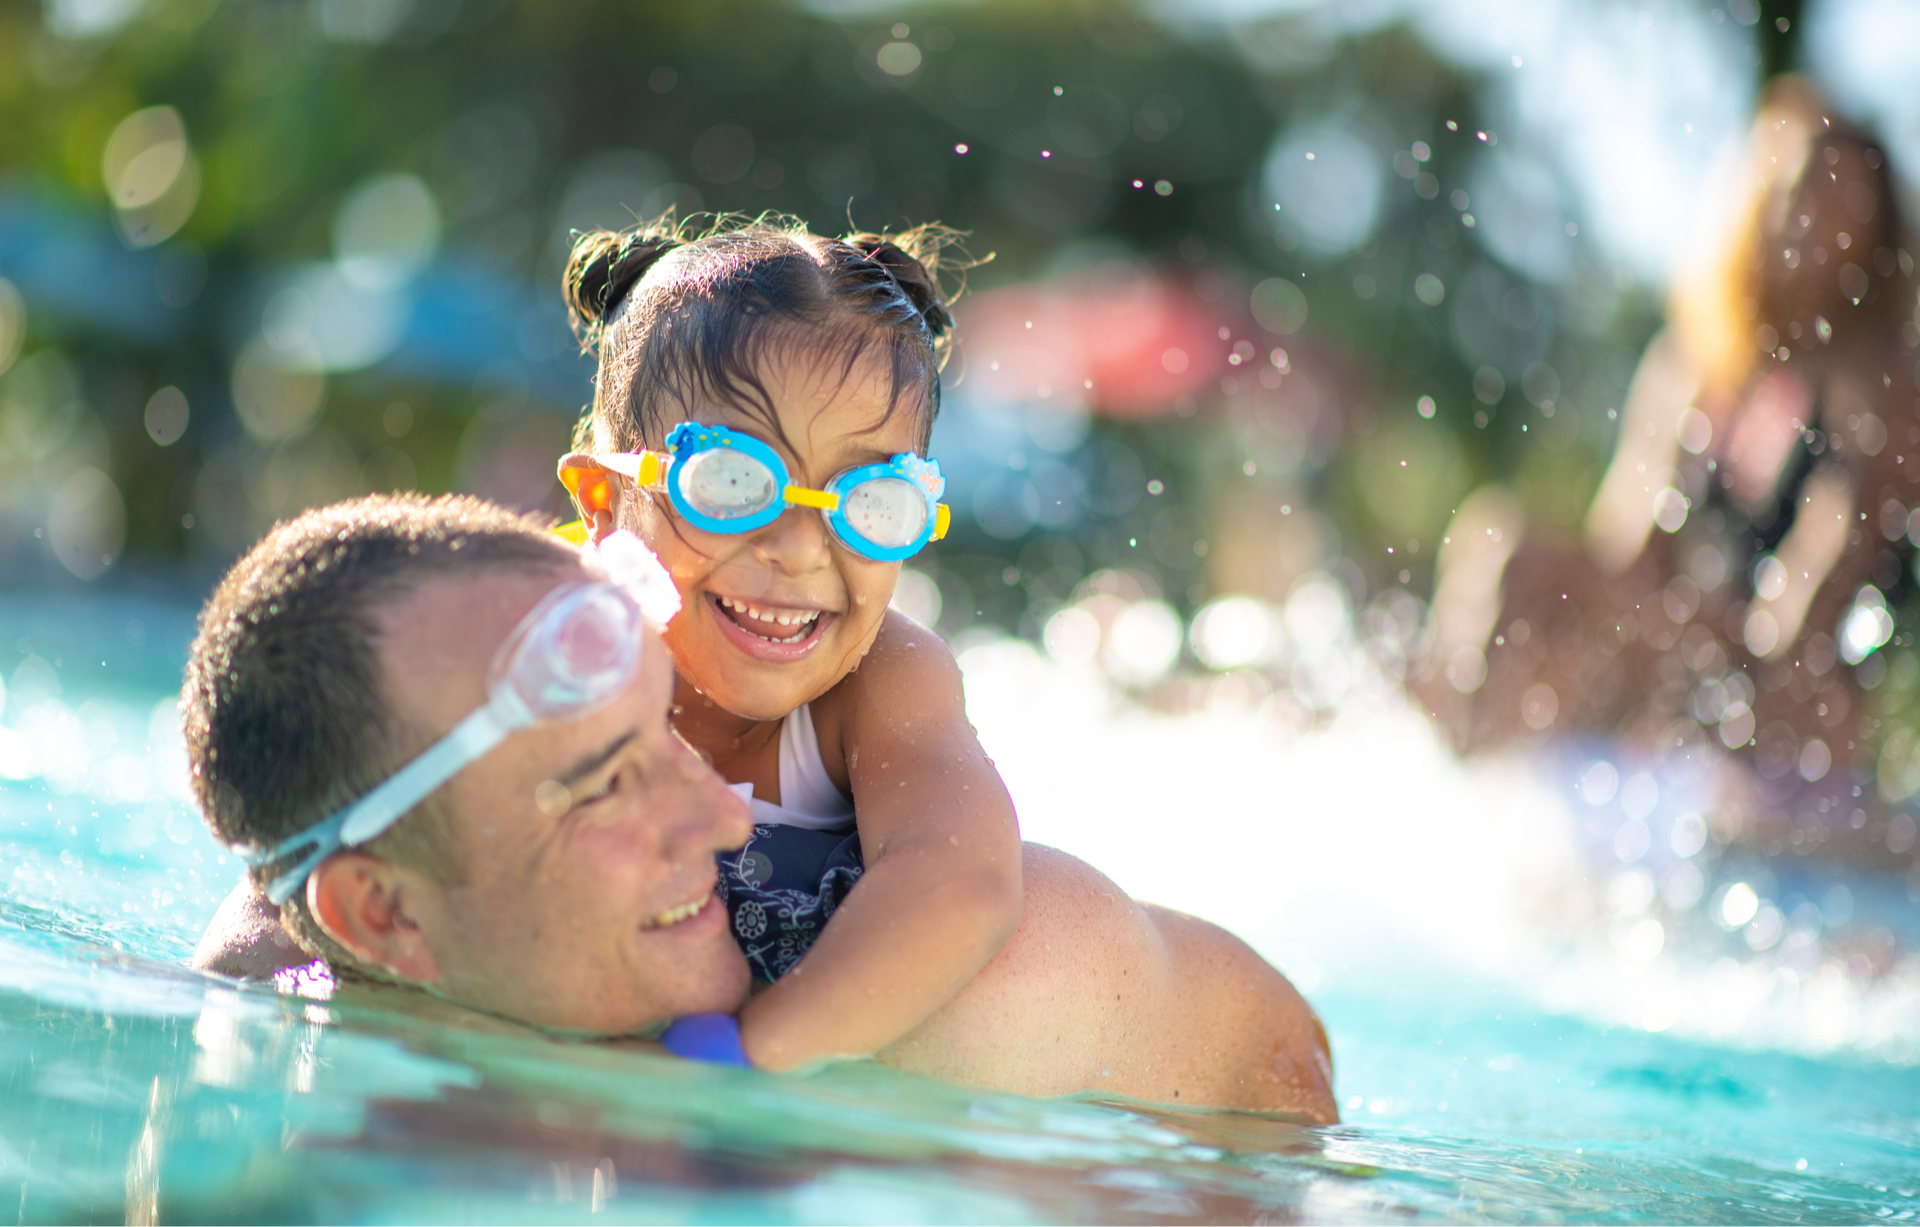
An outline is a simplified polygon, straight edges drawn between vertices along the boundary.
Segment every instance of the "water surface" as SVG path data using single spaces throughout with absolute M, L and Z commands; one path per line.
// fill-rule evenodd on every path
M 189 607 L 119 598 L 59 606 L 0 598 L 0 852 L 0 1219 L 45 1220 L 1230 1221 L 1906 1222 L 1920 1215 L 1920 981 L 1908 952 L 1920 927 L 1906 876 L 1763 858 L 1710 844 L 1679 856 L 1701 784 L 1596 746 L 1564 746 L 1531 762 L 1460 767 L 1383 691 L 1360 697 L 1318 731 L 1299 736 L 1245 710 L 1156 717 L 1014 643 L 980 643 L 965 655 L 972 711 L 1013 790 L 1029 835 L 1086 856 L 1134 893 L 1203 913 L 1238 930 L 1307 988 L 1331 1030 L 1345 1124 L 1330 1128 L 1087 1099 L 1040 1101 L 960 1090 L 861 1064 L 783 1079 L 411 1014 L 401 1000 L 233 984 L 180 966 L 239 867 L 206 836 L 186 801 L 169 696 L 191 627 Z M 1657 799 L 1588 805 L 1576 785 L 1596 756 L 1652 782 Z M 1763 945 L 1714 909 L 1737 882 L 1782 916 L 1782 933 Z M 1644 824 L 1654 850 L 1622 863 L 1619 830 Z

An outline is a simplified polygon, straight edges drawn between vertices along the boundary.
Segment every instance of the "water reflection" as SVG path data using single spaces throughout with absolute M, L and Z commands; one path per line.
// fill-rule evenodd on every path
M 1437 1033 L 1448 1059 L 1393 1072 L 1375 1094 L 1351 1096 L 1347 1108 L 1362 1124 L 1320 1130 L 1249 1114 L 1205 1113 L 1083 1097 L 1045 1102 L 963 1092 L 857 1065 L 775 1085 L 771 1080 L 612 1050 L 424 1022 L 362 1002 L 318 1024 L 300 1021 L 299 1003 L 267 993 L 180 995 L 143 1014 L 119 1015 L 117 1040 L 73 1016 L 43 1016 L 32 1043 L 65 1051 L 55 1082 L 66 1115 L 39 1140 L 52 1148 L 76 1125 L 110 1140 L 95 1164 L 68 1159 L 25 1186 L 40 1216 L 105 1212 L 139 1221 L 217 1216 L 345 1217 L 374 1204 L 424 1215 L 492 1212 L 720 1214 L 737 1220 L 924 1216 L 935 1206 L 946 1219 L 1165 1222 L 1376 1221 L 1380 1216 L 1442 1217 L 1465 1201 L 1494 1216 L 1555 1217 L 1597 1212 L 1676 1217 L 1725 1200 L 1737 1181 L 1760 1187 L 1736 1203 L 1758 1211 L 1782 1194 L 1800 1211 L 1844 1217 L 1912 1209 L 1885 1162 L 1839 1166 L 1832 1143 L 1806 1125 L 1785 1140 L 1766 1131 L 1798 1110 L 1808 1089 L 1777 1065 L 1750 1065 L 1736 1075 L 1715 1057 L 1651 1040 L 1624 1043 L 1560 1027 L 1547 1047 L 1525 1043 L 1526 1020 L 1502 1034 Z M 1667 1142 L 1627 1142 L 1606 1121 L 1618 1110 L 1651 1111 L 1749 1150 L 1724 1176 L 1687 1163 Z M 1577 1075 L 1590 1084 L 1555 1127 L 1516 1148 L 1497 1126 L 1499 1089 Z M 146 1061 L 154 1076 L 102 1082 L 95 1072 Z M 107 975 L 127 987 L 153 974 L 131 966 Z M 1728 1103 L 1741 1107 L 1735 1132 L 1713 1124 Z M 1882 1096 L 1858 1100 L 1867 1114 L 1885 1111 Z M 1412 1122 L 1449 1120 L 1451 1137 Z M 1862 1076 L 1839 1074 L 1851 1092 Z
M 685 1217 L 927 1217 L 1187 1221 L 1373 1221 L 1384 1214 L 1443 1215 L 1465 1200 L 1532 1218 L 1591 1213 L 1603 1202 L 1669 1220 L 1750 1195 L 1754 1180 L 1845 1217 L 1912 1208 L 1883 1168 L 1821 1125 L 1841 1102 L 1900 1120 L 1920 986 L 1905 940 L 1917 927 L 1902 884 L 1807 862 L 1781 865 L 1728 844 L 1699 807 L 1710 773 L 1596 744 L 1534 770 L 1510 763 L 1462 767 L 1400 701 L 1395 672 L 1424 649 L 1422 609 L 1404 592 L 1360 604 L 1333 573 L 1307 573 L 1284 602 L 1226 605 L 1188 640 L 1236 647 L 1235 665 L 1139 680 L 1118 644 L 1125 614 L 1170 609 L 1141 574 L 1113 570 L 1067 596 L 1048 653 L 1001 635 L 962 643 L 971 714 L 1019 802 L 1027 834 L 1088 854 L 1134 892 L 1219 915 L 1282 965 L 1327 1015 L 1350 1125 L 1332 1130 L 1139 1105 L 987 1097 L 858 1066 L 778 1081 L 540 1038 L 296 975 L 274 989 L 241 989 L 149 959 L 180 959 L 235 873 L 169 792 L 168 707 L 92 692 L 68 674 L 59 637 L 36 628 L 43 666 L 12 671 L 3 725 L 25 712 L 60 726 L 61 741 L 31 741 L 34 772 L 0 786 L 11 875 L 0 923 L 0 1001 L 9 1070 L 36 1072 L 0 1098 L 1 1136 L 38 1139 L 26 1193 L 36 1216 L 349 1218 L 376 1204 L 426 1218 L 530 1204 L 546 1214 L 668 1207 Z M 129 753 L 148 759 L 149 800 L 120 799 L 107 764 Z M 1233 859 L 1169 856 L 1147 833 L 1169 824 Z M 1642 1141 L 1649 1112 L 1688 1120 L 1685 1152 Z M 1700 1175 L 1701 1146 L 1751 1165 L 1725 1177 Z M 1343 660 L 1341 687 L 1299 671 L 1308 644 L 1312 660 Z M 1853 1055 L 1845 1063 L 1785 1064 L 1766 1050 Z M 145 609 L 142 635 L 176 633 Z M 1074 625 L 1086 636 L 1076 659 L 1064 647 Z

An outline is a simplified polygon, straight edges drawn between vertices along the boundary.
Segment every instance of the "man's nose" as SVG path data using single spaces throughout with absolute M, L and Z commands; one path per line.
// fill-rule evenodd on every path
M 661 832 L 663 856 L 672 861 L 686 861 L 741 847 L 752 834 L 751 809 L 692 748 L 681 744 L 676 750 L 677 790 L 666 829 Z
M 751 806 L 749 800 L 739 795 L 709 768 L 703 768 L 711 779 L 709 791 L 713 798 L 713 835 L 716 850 L 729 850 L 742 846 L 752 834 Z

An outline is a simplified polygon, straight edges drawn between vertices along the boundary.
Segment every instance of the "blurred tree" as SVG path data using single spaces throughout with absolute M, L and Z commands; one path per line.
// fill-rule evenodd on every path
M 938 4 L 836 18 L 773 0 L 627 4 L 564 0 L 319 0 L 223 5 L 207 0 L 0 7 L 0 269 L 27 302 L 26 356 L 0 392 L 25 438 L 0 534 L 16 568 L 49 556 L 34 541 L 69 470 L 98 468 L 123 498 L 129 556 L 217 564 L 299 505 L 386 486 L 462 487 L 561 512 L 549 465 L 587 393 L 590 365 L 571 352 L 555 287 L 571 231 L 664 210 L 790 211 L 823 230 L 947 220 L 999 258 L 972 276 L 984 319 L 995 287 L 1122 265 L 1168 288 L 1210 339 L 1181 351 L 1183 391 L 1157 400 L 1092 389 L 1092 425 L 1049 452 L 1050 410 L 1030 396 L 1006 438 L 980 426 L 1001 399 L 981 382 L 995 356 L 963 337 L 948 429 L 962 523 L 925 565 L 965 599 L 947 603 L 948 630 L 977 617 L 1031 630 L 1095 568 L 1131 566 L 1184 609 L 1218 590 L 1283 591 L 1294 574 L 1346 557 L 1353 590 L 1428 583 L 1434 546 L 1460 492 L 1498 474 L 1543 518 L 1570 523 L 1591 491 L 1652 305 L 1584 238 L 1551 165 L 1504 153 L 1482 115 L 1483 75 L 1451 64 L 1406 22 L 1353 31 L 1318 9 L 1195 26 L 1119 0 L 1058 5 Z M 1321 528 L 1262 537 L 1277 506 L 1325 507 Z M 186 404 L 181 430 L 155 434 L 147 407 L 168 387 Z M 55 368 L 74 390 L 60 406 L 43 391 Z

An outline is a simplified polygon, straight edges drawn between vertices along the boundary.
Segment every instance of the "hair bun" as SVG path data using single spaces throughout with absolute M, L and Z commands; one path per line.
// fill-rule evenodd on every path
M 647 227 L 620 233 L 602 230 L 580 234 L 576 239 L 563 279 L 572 327 L 583 346 L 590 347 L 598 341 L 608 319 L 617 311 L 631 289 L 661 257 L 682 243 L 674 234 Z
M 953 321 L 934 275 L 923 261 L 886 236 L 871 234 L 854 234 L 844 241 L 884 268 L 921 315 L 933 337 L 938 339 L 951 329 Z

